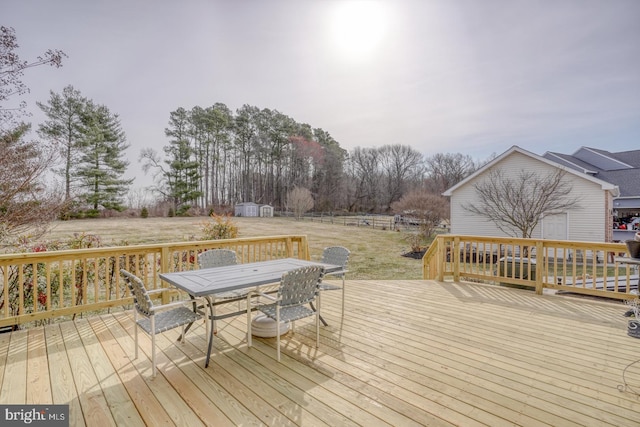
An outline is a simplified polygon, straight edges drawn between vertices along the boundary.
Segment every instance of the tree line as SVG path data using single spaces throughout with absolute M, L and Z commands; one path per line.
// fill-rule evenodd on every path
M 163 148 L 164 156 L 150 146 L 142 150 L 140 160 L 146 173 L 153 172 L 155 183 L 154 189 L 173 205 L 177 212 L 185 211 L 193 206 L 205 208 L 230 205 L 246 201 L 272 205 L 277 209 L 287 209 L 287 195 L 296 188 L 306 188 L 313 194 L 315 210 L 327 212 L 334 211 L 388 213 L 401 197 L 411 191 L 425 191 L 438 194 L 473 171 L 478 166 L 471 157 L 459 154 L 440 154 L 427 158 L 410 146 L 398 144 L 372 148 L 356 148 L 348 153 L 327 131 L 296 120 L 276 110 L 245 105 L 233 112 L 222 102 L 208 107 L 179 108 L 171 112 L 165 133 L 169 141 Z
M 321 129 L 298 123 L 290 117 L 277 111 L 245 105 L 233 113 L 225 104 L 217 103 L 207 108 L 195 107 L 190 110 L 179 108 L 169 114 L 169 126 L 164 130 L 169 144 L 163 147 L 164 158 L 154 149 L 149 147 L 142 150 L 140 157 L 145 172 L 153 171 L 156 184 L 154 189 L 173 204 L 178 211 L 187 209 L 191 206 L 205 207 L 230 205 L 243 201 L 250 201 L 282 207 L 286 204 L 286 194 L 296 186 L 310 189 L 315 195 L 317 204 L 335 204 L 335 191 L 346 153 L 329 134 Z

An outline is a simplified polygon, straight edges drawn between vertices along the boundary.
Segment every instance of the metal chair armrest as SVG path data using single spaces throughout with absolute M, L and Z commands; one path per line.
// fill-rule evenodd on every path
M 188 304 L 204 304 L 204 302 L 200 299 L 195 299 L 191 300 L 184 300 L 176 301 L 169 303 L 161 305 L 154 305 L 152 311 L 154 314 L 158 312 L 173 308 L 180 306 L 185 306 Z
M 344 269 L 340 269 L 342 270 L 339 270 L 331 272 L 326 272 L 325 275 L 341 275 L 345 274 L 350 270 Z

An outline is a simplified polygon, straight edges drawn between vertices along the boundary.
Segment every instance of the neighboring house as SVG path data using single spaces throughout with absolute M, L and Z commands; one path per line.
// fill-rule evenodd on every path
M 618 186 L 620 191 L 619 196 L 613 198 L 613 220 L 618 224 L 625 224 L 627 230 L 613 229 L 613 240 L 622 241 L 633 238 L 633 228 L 637 226 L 637 219 L 640 215 L 640 150 L 634 150 L 614 153 L 603 150 L 586 147 L 582 147 L 571 155 L 549 152 L 545 153 L 543 157 L 580 172 Z
M 484 217 L 473 214 L 464 208 L 464 205 L 478 202 L 478 196 L 474 184 L 484 179 L 492 168 L 499 168 L 506 174 L 515 178 L 523 171 L 532 171 L 541 176 L 554 173 L 559 168 L 567 172 L 563 179 L 568 180 L 573 189 L 572 197 L 579 197 L 579 206 L 565 212 L 550 212 L 544 216 L 532 234 L 531 238 L 540 238 L 561 240 L 592 241 L 612 241 L 612 209 L 613 197 L 619 195 L 617 186 L 525 150 L 514 146 L 454 186 L 444 192 L 443 196 L 449 196 L 451 204 L 450 232 L 454 234 L 507 237 L 495 224 Z
M 242 202 L 244 203 L 239 203 L 235 205 L 234 211 L 234 215 L 240 217 L 256 217 L 259 215 L 258 206 L 256 203 L 250 202 Z

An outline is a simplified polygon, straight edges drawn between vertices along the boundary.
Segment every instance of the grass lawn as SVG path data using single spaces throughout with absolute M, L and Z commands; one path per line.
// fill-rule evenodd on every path
M 289 218 L 260 218 L 238 217 L 232 219 L 239 228 L 239 237 L 265 236 L 286 234 L 307 235 L 312 259 L 319 259 L 323 248 L 327 246 L 338 245 L 347 247 L 351 252 L 348 279 L 422 279 L 422 261 L 400 256 L 410 250 L 405 233 L 371 228 L 364 226 L 345 226 L 340 220 L 333 224 L 307 221 L 299 221 Z M 74 233 L 91 233 L 100 236 L 104 245 L 112 246 L 126 242 L 130 244 L 159 243 L 202 239 L 202 222 L 210 221 L 208 217 L 191 217 L 187 218 L 118 218 L 73 220 L 55 222 L 52 229 L 44 239 L 48 240 L 57 239 L 65 240 L 72 237 Z

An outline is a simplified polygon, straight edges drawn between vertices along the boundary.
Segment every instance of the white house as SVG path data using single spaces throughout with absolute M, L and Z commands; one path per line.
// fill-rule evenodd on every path
M 459 183 L 445 191 L 442 195 L 450 197 L 450 232 L 454 234 L 506 237 L 521 237 L 519 236 L 507 236 L 492 222 L 465 209 L 464 205 L 477 204 L 479 197 L 474 185 L 487 177 L 492 168 L 500 168 L 505 175 L 516 177 L 523 171 L 536 173 L 540 176 L 555 173 L 559 168 L 567 173 L 562 178 L 569 181 L 572 188 L 572 196 L 579 199 L 578 206 L 566 211 L 545 213 L 531 237 L 548 239 L 603 242 L 612 241 L 612 224 L 613 198 L 618 196 L 619 191 L 617 186 L 525 150 L 517 146 L 513 146 Z

